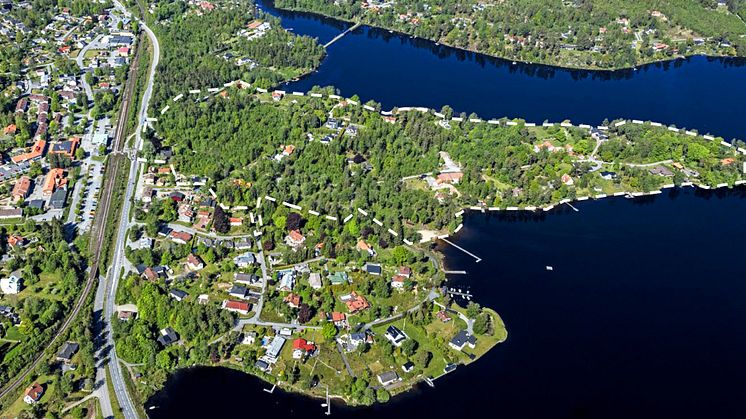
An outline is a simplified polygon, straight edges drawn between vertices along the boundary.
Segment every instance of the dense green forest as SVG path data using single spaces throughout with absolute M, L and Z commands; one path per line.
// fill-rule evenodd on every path
M 185 10 L 169 16 L 169 21 L 161 21 L 154 26 L 163 53 L 156 74 L 157 83 L 154 95 L 154 106 L 157 110 L 166 105 L 171 98 L 188 90 L 221 87 L 224 83 L 240 79 L 258 86 L 269 87 L 312 70 L 319 65 L 325 53 L 323 48 L 312 38 L 294 35 L 282 29 L 277 19 L 261 13 L 250 2 L 234 7 L 222 6 L 200 15 Z M 256 18 L 269 22 L 271 27 L 263 36 L 250 40 L 237 34 Z M 248 58 L 257 64 L 252 70 L 248 65 L 239 66 L 235 63 L 237 58 Z
M 400 234 L 393 244 L 405 237 L 416 240 L 415 227 L 440 229 L 454 226 L 453 214 L 465 205 L 512 206 L 544 206 L 566 198 L 622 190 L 652 191 L 667 183 L 682 182 L 686 178 L 707 184 L 732 183 L 740 178 L 742 157 L 720 143 L 669 131 L 664 127 L 630 124 L 609 128 L 610 139 L 600 144 L 595 158 L 588 158 L 596 143 L 584 128 L 510 126 L 461 122 L 444 129 L 432 114 L 401 113 L 395 123 L 388 123 L 378 113 L 365 111 L 359 106 L 332 107 L 335 101 L 309 97 L 273 102 L 267 94 L 258 97 L 245 90 L 230 89 L 228 99 L 217 96 L 205 102 L 186 101 L 160 118 L 157 127 L 163 146 L 170 146 L 175 154 L 173 161 L 180 172 L 207 176 L 222 202 L 233 205 L 251 205 L 259 197 L 271 195 L 319 212 L 342 218 L 355 207 L 364 208 Z M 461 165 L 464 175 L 455 192 L 439 202 L 425 180 L 402 178 L 428 173 L 437 173 L 441 164 L 439 151 L 446 151 Z M 354 234 L 337 231 L 337 224 L 312 216 L 306 225 L 321 232 L 308 239 L 312 242 L 328 240 L 327 251 L 355 239 Z M 328 144 L 309 140 L 309 134 L 318 138 L 330 132 L 324 125 L 330 112 L 359 128 L 357 135 L 338 135 Z M 678 162 L 693 172 L 675 170 L 670 178 L 649 172 L 651 167 L 638 165 Z M 286 208 L 268 203 L 263 209 L 265 219 L 281 217 Z M 292 155 L 279 159 L 273 158 L 288 143 L 296 147 Z M 614 180 L 601 179 L 596 164 L 617 174 Z M 556 152 L 535 149 L 541 142 L 550 142 Z M 564 174 L 573 178 L 573 185 L 561 179 Z M 279 229 L 274 241 L 282 240 L 283 229 Z
M 667 59 L 679 54 L 746 55 L 746 26 L 742 19 L 746 13 L 746 0 L 729 0 L 719 7 L 717 0 L 651 0 L 635 1 L 611 0 L 516 0 L 505 1 L 403 0 L 394 2 L 368 1 L 276 0 L 276 6 L 283 8 L 315 12 L 329 16 L 395 30 L 457 47 L 515 60 L 581 68 L 622 68 L 653 61 Z M 702 38 L 702 42 L 693 42 L 697 38 Z M 655 45 L 666 45 L 656 50 Z

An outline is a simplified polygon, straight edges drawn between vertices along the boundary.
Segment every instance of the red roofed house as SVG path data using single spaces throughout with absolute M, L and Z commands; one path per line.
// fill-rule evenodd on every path
M 316 349 L 315 345 L 311 342 L 309 342 L 302 338 L 298 338 L 293 341 L 293 359 L 299 359 L 306 355 L 310 355 L 314 353 Z
M 350 298 L 344 301 L 347 307 L 351 314 L 364 310 L 370 307 L 369 303 L 364 297 L 359 295 L 354 291 L 349 295 Z
M 24 401 L 28 404 L 33 404 L 37 403 L 40 399 L 44 391 L 41 385 L 35 382 L 25 390 L 24 395 Z
M 412 271 L 411 268 L 407 267 L 401 267 L 400 266 L 398 275 L 408 278 L 412 277 L 411 276 Z
M 129 47 L 124 46 L 117 49 L 117 54 L 122 57 L 126 57 L 128 56 L 130 51 Z
M 18 235 L 10 235 L 7 240 L 8 244 L 11 248 L 16 246 L 18 245 L 22 245 L 25 243 L 25 239 L 22 236 Z
M 204 268 L 204 262 L 197 256 L 193 254 L 189 254 L 187 257 L 186 263 L 188 268 L 193 271 L 200 270 Z
M 450 184 L 456 184 L 460 181 L 464 174 L 460 172 L 449 172 L 447 173 L 441 173 L 437 176 L 436 183 L 439 184 L 449 183 Z
M 14 185 L 11 195 L 13 199 L 13 202 L 17 202 L 21 200 L 26 198 L 29 194 L 31 186 L 31 179 L 27 176 L 22 176 Z
M 397 289 L 402 289 L 407 278 L 405 276 L 399 275 L 394 275 L 391 281 L 391 287 Z
M 301 296 L 297 294 L 292 293 L 288 295 L 282 300 L 285 302 L 292 308 L 297 308 L 300 306 L 301 300 Z
M 294 151 L 295 150 L 295 146 L 293 145 L 286 145 L 283 150 L 283 154 L 287 156 L 291 155 Z
M 574 184 L 574 182 L 572 178 L 567 174 L 563 174 L 561 178 L 561 181 L 566 185 L 570 186 Z
M 229 224 L 232 226 L 240 226 L 244 223 L 243 222 L 242 218 L 236 217 L 230 217 L 229 220 Z
M 366 252 L 371 256 L 375 256 L 375 250 L 363 240 L 361 240 L 363 239 L 359 240 L 356 246 L 357 250 Z
M 7 126 L 6 126 L 3 131 L 5 135 L 13 135 L 16 133 L 17 127 L 15 124 L 11 124 Z
M 185 244 L 190 241 L 191 241 L 192 237 L 192 235 L 188 233 L 184 232 L 172 231 L 170 235 L 171 240 L 177 243 L 181 244 Z
M 303 245 L 305 241 L 305 237 L 301 234 L 299 230 L 290 231 L 285 240 L 286 244 L 294 249 L 296 249 Z
M 237 312 L 245 315 L 249 313 L 251 306 L 248 302 L 231 300 L 224 300 L 222 304 L 222 308 L 229 311 L 233 312 Z
M 345 313 L 335 311 L 331 313 L 331 320 L 335 325 L 336 326 L 341 327 L 345 327 L 347 326 L 346 317 Z

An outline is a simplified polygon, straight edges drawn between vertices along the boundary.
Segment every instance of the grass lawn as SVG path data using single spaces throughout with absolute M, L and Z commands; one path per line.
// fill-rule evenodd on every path
M 17 400 L 6 409 L 0 416 L 1 419 L 8 419 L 17 417 L 23 410 L 31 409 L 30 407 L 23 399 L 23 392 L 26 387 L 23 387 Z M 53 391 L 54 383 L 52 383 L 53 376 L 43 376 L 35 380 L 45 388 L 39 403 L 50 403 Z
M 19 332 L 18 326 L 13 326 L 9 328 L 8 329 L 4 338 L 5 340 L 14 341 L 18 341 L 23 340 L 24 336 Z

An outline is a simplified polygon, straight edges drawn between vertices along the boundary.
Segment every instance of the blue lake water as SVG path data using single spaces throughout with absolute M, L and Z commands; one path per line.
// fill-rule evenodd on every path
M 418 416 L 432 418 L 481 416 L 505 418 L 741 418 L 746 410 L 746 361 L 746 279 L 743 273 L 746 197 L 745 190 L 706 192 L 684 189 L 635 200 L 617 198 L 577 203 L 579 213 L 563 207 L 541 214 L 468 215 L 455 241 L 484 259 L 478 263 L 457 249 L 441 244 L 449 268 L 469 272 L 449 279 L 453 286 L 469 289 L 480 303 L 498 310 L 508 325 L 509 339 L 472 366 L 461 368 L 436 382 L 436 388 L 422 387 L 383 405 L 358 410 L 334 405 L 334 417 L 374 418 Z M 744 138 L 746 123 L 746 70 L 742 61 L 698 58 L 644 67 L 636 72 L 592 73 L 510 63 L 442 47 L 379 30 L 362 28 L 330 47 L 329 54 L 320 70 L 288 88 L 302 91 L 314 85 L 336 85 L 343 94 L 378 100 L 386 107 L 411 105 L 438 107 L 447 103 L 459 111 L 474 112 L 485 118 L 507 116 L 523 117 L 533 121 L 571 119 L 577 123 L 598 123 L 608 116 L 655 120 L 708 131 L 728 137 Z M 277 391 L 272 396 L 260 390 L 268 385 L 247 374 L 219 368 L 197 368 L 179 371 L 147 405 L 158 407 L 149 412 L 153 418 L 188 417 L 297 417 L 324 417 L 319 401 Z M 327 42 L 348 25 L 304 14 L 280 12 L 265 4 L 264 8 L 283 18 L 284 26 Z
M 343 95 L 357 94 L 364 100 L 376 100 L 387 110 L 397 106 L 423 106 L 438 109 L 447 104 L 459 112 L 474 112 L 483 118 L 520 117 L 532 122 L 571 120 L 576 123 L 598 124 L 605 119 L 625 118 L 651 120 L 712 133 L 728 138 L 746 139 L 746 60 L 698 57 L 640 67 L 637 71 L 596 72 L 569 70 L 539 65 L 513 64 L 507 61 L 467 52 L 375 28 L 362 27 L 347 35 L 328 48 L 328 55 L 317 72 L 289 85 L 288 89 L 305 91 L 316 85 L 337 87 Z M 262 9 L 282 18 L 283 25 L 296 33 L 316 37 L 323 43 L 327 42 L 349 25 L 344 23 L 303 13 L 280 11 L 263 2 Z

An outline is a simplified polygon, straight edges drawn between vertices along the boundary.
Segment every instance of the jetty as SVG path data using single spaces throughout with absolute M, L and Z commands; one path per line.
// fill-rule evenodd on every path
M 472 257 L 476 260 L 477 263 L 481 261 L 482 259 L 458 245 L 452 242 L 445 238 L 441 238 L 441 240 L 460 250 L 466 254 Z
M 325 44 L 324 43 L 324 48 L 327 48 L 337 41 L 343 37 L 348 33 L 353 31 L 362 25 L 359 21 L 358 23 L 356 23 L 352 26 L 341 33 Z

